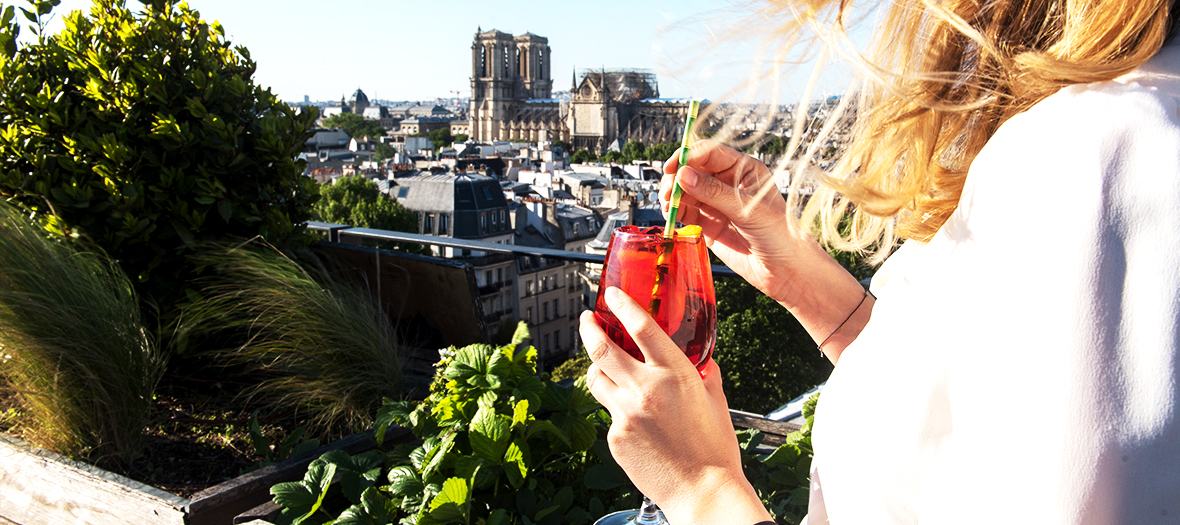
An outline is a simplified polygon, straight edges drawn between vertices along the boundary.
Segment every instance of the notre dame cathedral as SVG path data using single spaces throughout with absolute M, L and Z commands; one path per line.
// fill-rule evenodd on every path
M 688 99 L 660 99 L 655 73 L 634 70 L 596 70 L 574 75 L 570 101 L 551 99 L 552 85 L 548 39 L 529 33 L 515 36 L 495 30 L 477 32 L 473 43 L 470 110 L 470 133 L 473 139 L 486 142 L 518 139 L 531 141 L 562 140 L 570 143 L 577 149 L 587 149 L 602 155 L 611 145 L 635 139 L 647 144 L 679 141 L 689 104 Z

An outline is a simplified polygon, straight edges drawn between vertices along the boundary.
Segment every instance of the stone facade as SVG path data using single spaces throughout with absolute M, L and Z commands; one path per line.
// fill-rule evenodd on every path
M 515 36 L 495 30 L 477 32 L 472 47 L 472 69 L 469 120 L 471 139 L 487 142 L 514 140 L 543 141 L 561 140 L 572 143 L 576 149 L 587 149 L 602 155 L 613 145 L 635 139 L 649 144 L 679 141 L 689 101 L 685 99 L 660 99 L 655 74 L 636 70 L 596 70 L 574 75 L 570 100 L 551 99 L 552 85 L 548 39 L 530 33 Z

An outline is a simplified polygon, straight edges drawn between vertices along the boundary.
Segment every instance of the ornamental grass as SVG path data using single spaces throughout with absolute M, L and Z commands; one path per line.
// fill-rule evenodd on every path
M 384 397 L 402 398 L 401 350 L 391 321 L 364 285 L 327 270 L 311 252 L 300 252 L 301 264 L 266 243 L 253 241 L 238 245 L 209 245 L 194 261 L 206 276 L 196 282 L 200 297 L 184 308 L 178 328 L 179 339 L 185 346 L 203 346 L 197 352 L 208 361 L 246 375 L 256 383 L 244 393 L 253 400 L 273 404 L 278 410 L 295 410 L 307 426 L 321 435 L 344 426 L 358 430 L 369 426 Z
M 36 445 L 105 466 L 131 460 L 139 449 L 154 389 L 165 367 L 151 332 L 145 329 L 132 285 L 116 264 L 103 255 L 78 249 L 68 241 L 53 238 L 6 203 L 0 202 L 0 375 L 23 409 L 21 425 L 24 436 Z

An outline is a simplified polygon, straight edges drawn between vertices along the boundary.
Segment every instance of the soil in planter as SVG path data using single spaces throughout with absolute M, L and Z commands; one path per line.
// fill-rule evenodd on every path
M 295 413 L 268 413 L 265 407 L 250 406 L 242 402 L 238 394 L 244 384 L 227 381 L 173 378 L 161 383 L 144 436 L 142 454 L 124 466 L 103 466 L 108 470 L 188 499 L 197 492 L 240 475 L 263 460 L 256 452 L 249 431 L 252 411 L 261 408 L 258 418 L 262 434 L 277 444 L 300 425 Z M 0 432 L 24 439 L 21 424 L 22 416 L 15 395 L 0 389 Z M 323 438 L 322 443 L 335 437 L 334 433 Z M 344 435 L 349 434 L 344 428 L 337 433 Z

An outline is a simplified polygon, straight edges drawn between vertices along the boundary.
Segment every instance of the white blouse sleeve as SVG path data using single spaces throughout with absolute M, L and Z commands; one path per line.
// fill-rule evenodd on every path
M 817 494 L 812 511 L 837 523 L 1180 523 L 1180 429 L 1177 361 L 1180 344 L 1180 117 L 1176 76 L 1158 75 L 1065 89 L 1004 124 L 972 164 L 958 210 L 930 243 L 907 246 L 884 268 L 870 325 L 843 355 L 821 398 L 815 428 Z

